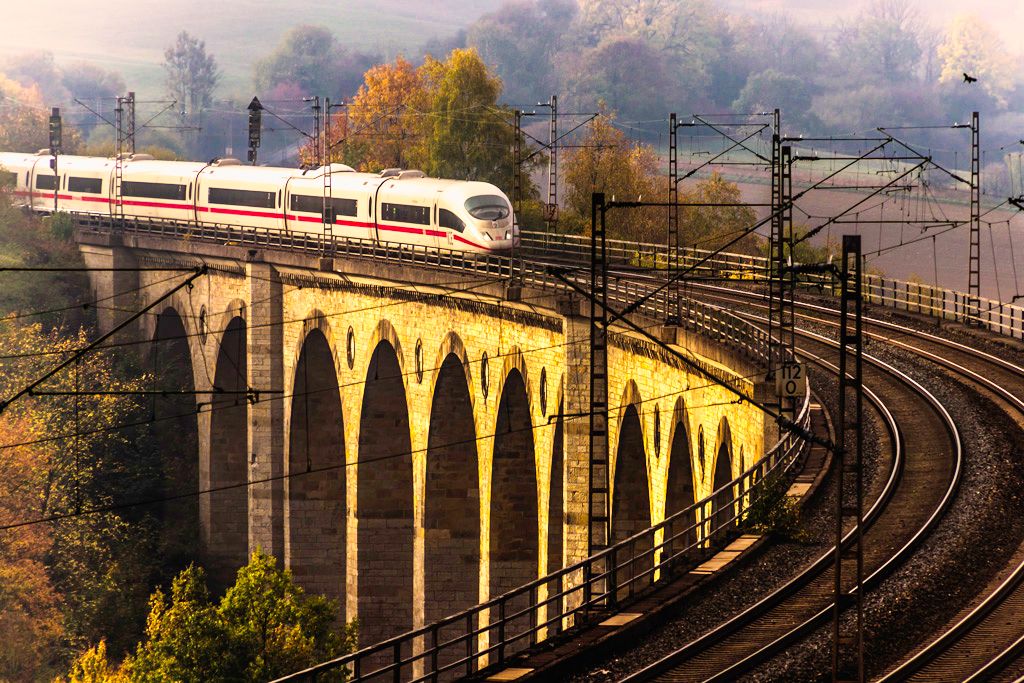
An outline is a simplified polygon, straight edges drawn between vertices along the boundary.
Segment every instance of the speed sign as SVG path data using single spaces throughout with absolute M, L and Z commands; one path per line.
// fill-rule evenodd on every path
M 803 363 L 787 362 L 780 367 L 776 374 L 776 386 L 777 394 L 782 397 L 793 398 L 799 397 L 805 395 L 807 386 L 806 369 Z

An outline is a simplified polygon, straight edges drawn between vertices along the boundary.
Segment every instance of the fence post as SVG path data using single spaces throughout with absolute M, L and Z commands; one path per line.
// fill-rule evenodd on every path
M 506 603 L 505 599 L 501 599 L 499 602 L 498 638 L 498 664 L 503 663 L 505 658 L 505 633 Z

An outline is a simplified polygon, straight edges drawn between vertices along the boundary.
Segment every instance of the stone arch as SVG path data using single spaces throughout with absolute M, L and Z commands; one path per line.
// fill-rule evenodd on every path
M 292 352 L 292 367 L 297 368 L 304 349 L 304 343 L 314 331 L 319 332 L 326 341 L 330 352 L 333 366 L 332 370 L 337 374 L 338 368 L 342 367 L 338 363 L 339 353 L 343 353 L 342 347 L 339 347 L 337 338 L 326 314 L 317 308 L 312 308 L 303 320 L 299 338 L 302 342 L 295 345 Z
M 246 303 L 241 299 L 236 298 L 230 301 L 217 316 L 214 324 L 207 319 L 208 334 L 213 338 L 221 337 L 227 330 L 229 325 L 237 318 L 243 321 L 247 320 L 246 307 Z
M 643 403 L 642 397 L 638 387 L 635 381 L 631 379 L 625 383 L 619 405 L 618 418 L 620 428 L 625 416 L 627 409 L 632 406 L 639 412 Z
M 733 494 L 732 487 L 725 486 L 733 479 L 732 466 L 732 439 L 728 418 L 723 416 L 719 424 L 714 455 L 712 492 L 717 492 L 712 495 L 711 508 L 711 533 L 725 526 L 735 526 L 736 520 L 731 519 L 734 515 Z
M 429 421 L 424 502 L 424 619 L 429 623 L 479 603 L 480 532 L 480 499 L 476 433 L 470 387 L 463 360 L 452 351 L 443 359 L 433 387 Z
M 612 490 L 612 509 L 611 544 L 618 543 L 651 526 L 649 486 L 644 436 L 639 409 L 640 404 L 638 392 L 634 398 L 629 395 L 629 383 L 623 397 L 630 402 L 621 406 L 618 430 L 618 441 L 615 456 Z M 649 552 L 641 558 L 617 570 L 620 585 L 650 569 L 653 565 L 653 555 Z M 647 536 L 633 546 L 638 555 L 652 548 L 652 538 Z M 648 573 L 632 583 L 632 590 L 636 591 L 649 584 L 653 575 Z M 620 564 L 626 561 L 628 550 L 618 556 L 616 563 Z M 630 592 L 628 584 L 622 591 L 623 596 Z
M 344 611 L 346 577 L 346 466 L 343 417 L 333 349 L 320 325 L 308 319 L 297 350 L 298 358 L 293 375 L 289 417 L 287 475 L 285 482 L 286 515 L 285 530 L 285 563 L 299 584 L 311 592 L 320 593 L 338 602 Z
M 548 559 L 547 572 L 551 573 L 564 567 L 564 538 L 565 504 L 564 488 L 565 484 L 564 433 L 564 402 L 562 388 L 560 380 L 558 389 L 557 406 L 551 460 L 548 520 Z
M 368 347 L 375 353 L 379 347 L 381 342 L 386 342 L 391 348 L 399 369 L 399 375 L 407 389 L 408 382 L 407 372 L 402 345 L 398 334 L 392 323 L 387 319 L 383 318 L 378 321 Z M 369 363 L 372 364 L 372 355 Z
M 538 537 L 539 533 L 537 484 L 532 419 L 526 382 L 519 369 L 514 368 L 503 379 L 495 422 L 491 480 L 491 510 L 489 552 L 490 556 L 490 574 L 489 594 L 493 598 L 538 578 Z M 530 625 L 527 621 L 509 624 L 512 633 L 522 632 Z M 508 607 L 515 611 L 527 607 L 527 595 L 522 602 L 514 601 Z
M 374 336 L 377 340 L 369 358 L 360 415 L 357 485 L 358 571 L 358 606 L 361 644 L 375 643 L 413 628 L 413 550 L 414 536 L 413 475 L 410 421 L 400 350 L 395 344 L 394 328 L 382 320 Z
M 451 355 L 460 363 L 464 373 L 466 385 L 470 388 L 469 397 L 471 406 L 475 406 L 475 394 L 473 390 L 473 378 L 470 358 L 461 337 L 455 331 L 449 331 L 439 346 L 433 368 L 430 386 L 431 390 L 430 398 L 433 403 L 442 367 Z
M 203 556 L 213 588 L 219 592 L 232 584 L 237 569 L 246 564 L 248 552 L 247 434 L 248 424 L 246 323 L 243 318 L 237 315 L 218 328 L 216 363 L 214 373 L 214 385 L 225 393 L 211 396 L 210 441 L 206 454 L 208 461 L 202 464 L 211 493 L 200 497 L 203 537 Z
M 665 500 L 665 514 L 666 518 L 693 506 L 696 501 L 694 472 L 689 432 L 689 419 L 683 398 L 679 396 L 674 406 L 670 428 L 668 473 Z M 682 517 L 670 526 L 667 533 L 675 538 L 670 546 L 670 551 L 673 555 L 693 546 L 697 539 L 696 527 L 697 516 L 695 508 L 690 514 Z
M 532 410 L 533 404 L 530 377 L 524 355 L 518 346 L 512 346 L 502 357 L 502 368 L 497 396 L 505 396 L 505 383 L 513 378 L 513 373 L 523 384 L 526 393 L 527 405 L 530 409 L 530 415 L 534 414 Z
M 150 362 L 155 390 L 167 390 L 166 394 L 152 396 L 150 408 L 153 421 L 152 434 L 162 470 L 162 495 L 169 496 L 200 490 L 199 472 L 198 405 L 195 393 L 195 380 L 191 340 L 184 319 L 173 307 L 166 307 L 156 318 L 151 345 Z M 163 545 L 160 552 L 170 570 L 182 568 L 199 557 L 200 522 L 199 497 L 188 496 L 163 503 L 158 512 L 163 530 L 161 536 Z

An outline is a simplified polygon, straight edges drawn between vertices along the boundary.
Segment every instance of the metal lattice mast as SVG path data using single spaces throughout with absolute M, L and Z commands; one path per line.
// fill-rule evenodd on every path
M 794 300 L 796 285 L 796 272 L 793 268 L 793 249 L 794 243 L 793 228 L 792 157 L 791 146 L 782 146 L 779 160 L 780 172 L 780 198 L 781 224 L 779 253 L 783 260 L 779 278 L 780 288 L 778 324 L 779 334 L 780 359 L 784 362 L 794 359 L 795 350 L 795 321 Z
M 678 166 L 677 113 L 671 112 L 669 122 L 669 167 L 668 210 L 667 253 L 667 274 L 670 280 L 674 283 L 669 294 L 669 310 L 667 318 L 669 323 L 679 323 L 679 317 L 678 276 L 680 269 L 679 211 L 678 202 Z
M 548 200 L 545 214 L 546 230 L 546 236 L 557 231 L 558 213 L 557 181 L 558 175 L 558 156 L 557 95 L 552 95 L 549 102 L 550 111 L 548 177 Z
M 316 95 L 311 98 L 314 121 L 313 145 L 314 153 L 314 165 L 318 167 L 323 165 L 321 142 L 321 112 L 320 97 Z
M 972 113 L 971 126 L 972 146 L 971 167 L 970 230 L 969 262 L 968 303 L 968 324 L 979 324 L 980 306 L 980 145 L 979 114 L 976 110 Z
M 333 227 L 335 220 L 332 193 L 332 179 L 331 146 L 330 142 L 331 132 L 331 106 L 329 98 L 325 98 L 324 103 L 325 116 L 323 137 L 322 141 L 323 151 L 322 155 L 324 162 L 322 167 L 323 181 L 322 219 L 323 225 L 323 257 L 330 257 L 333 252 Z M 319 137 L 316 144 L 321 144 Z
M 124 229 L 124 210 L 122 194 L 124 144 L 124 98 L 118 95 L 115 107 L 115 136 L 114 165 L 114 179 L 111 190 L 112 195 L 110 204 L 112 221 L 116 228 Z
M 771 212 L 769 246 L 769 258 L 766 275 L 768 279 L 769 299 L 769 309 L 768 330 L 770 347 L 769 352 L 769 375 L 773 374 L 780 364 L 781 356 L 777 326 L 778 322 L 777 308 L 781 297 L 782 275 L 785 262 L 785 257 L 782 249 L 781 174 L 781 136 L 779 128 L 780 121 L 779 110 L 775 109 L 773 113 L 773 127 L 771 157 L 771 191 L 770 208 Z
M 593 193 L 592 201 L 591 276 L 590 319 L 590 408 L 588 512 L 588 557 L 609 547 L 610 542 L 610 498 L 608 420 L 608 370 L 607 347 L 608 336 L 606 236 L 605 221 L 606 206 L 603 193 Z M 591 600 L 591 590 L 596 590 L 598 594 L 607 593 L 608 579 L 603 579 L 592 586 L 588 579 L 585 600 Z M 591 568 L 596 575 L 605 574 L 611 569 L 608 558 Z M 614 602 L 614 594 L 608 598 Z
M 513 163 L 512 194 L 512 202 L 514 210 L 513 215 L 513 230 L 515 231 L 519 225 L 519 214 L 521 210 L 521 178 L 522 150 L 521 131 L 522 111 L 517 109 L 514 113 Z
M 836 414 L 835 455 L 838 462 L 835 526 L 832 679 L 837 682 L 862 683 L 864 678 L 863 637 L 864 631 L 863 608 L 863 473 L 862 462 L 863 428 L 862 352 L 863 348 L 861 287 L 862 283 L 861 239 L 859 235 L 844 235 L 841 268 L 841 304 L 838 408 Z M 853 524 L 849 544 L 843 546 L 844 524 L 847 520 Z M 853 607 L 853 614 L 844 621 L 842 612 Z M 853 405 L 847 405 L 851 394 Z

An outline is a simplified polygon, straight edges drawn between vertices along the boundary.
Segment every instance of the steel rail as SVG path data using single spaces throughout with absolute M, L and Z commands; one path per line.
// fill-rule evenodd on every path
M 958 620 L 917 650 L 913 655 L 889 671 L 878 680 L 884 683 L 906 680 L 944 656 L 956 656 L 956 650 L 968 635 L 980 628 L 985 628 L 987 620 L 991 618 L 1011 599 L 1024 600 L 1024 559 L 1012 567 L 1009 574 Z M 1006 402 L 1020 414 L 1024 416 L 1024 401 L 1017 394 L 984 375 L 950 359 L 891 337 L 867 331 L 869 337 L 912 352 L 979 384 Z M 905 337 L 911 336 L 960 352 L 1024 379 L 1024 367 L 985 351 L 923 331 L 912 331 L 888 321 L 865 317 L 865 324 L 894 331 Z M 1017 638 L 1013 638 L 994 657 L 973 664 L 973 671 L 964 681 L 989 680 L 1024 653 L 1024 623 Z M 741 303 L 744 298 L 764 298 L 757 294 L 729 291 L 727 296 L 716 294 L 716 298 Z M 797 307 L 835 315 L 838 311 L 827 306 L 798 302 Z M 799 314 L 821 324 L 836 326 L 836 322 Z M 714 291 L 722 288 L 708 287 Z
M 728 629 L 721 627 L 682 647 L 623 680 L 632 683 L 655 680 L 711 647 L 725 640 L 744 626 L 765 615 L 808 584 L 832 564 L 834 546 L 814 564 L 775 592 L 736 617 Z M 875 585 L 897 567 L 921 543 L 940 521 L 951 504 L 962 475 L 963 444 L 955 424 L 941 402 L 912 378 L 880 360 L 866 355 L 865 360 L 910 388 L 927 402 L 941 418 L 950 436 L 953 449 L 953 467 L 948 486 L 935 508 L 909 540 L 869 575 L 864 582 L 865 588 Z M 724 681 L 733 680 L 744 672 L 773 656 L 826 621 L 831 613 L 832 605 L 830 600 L 828 605 L 798 625 L 706 680 L 711 681 Z M 798 329 L 798 334 L 830 346 L 835 346 L 834 341 Z M 877 501 L 866 517 L 872 525 L 883 512 Z M 832 372 L 838 372 L 838 368 L 818 357 L 816 363 L 832 365 Z M 869 399 L 876 404 L 880 397 L 869 391 Z M 886 505 L 894 492 L 887 486 Z M 892 475 L 889 483 L 895 482 Z

